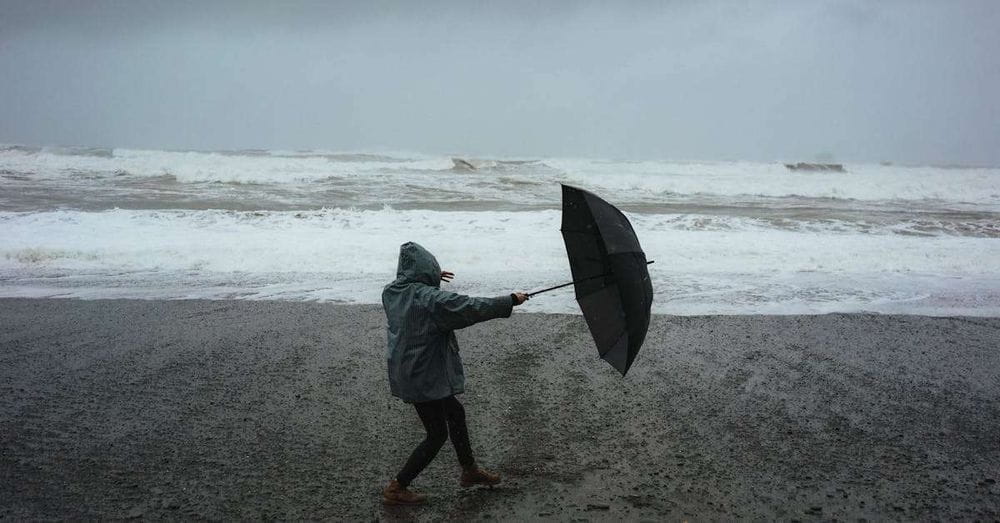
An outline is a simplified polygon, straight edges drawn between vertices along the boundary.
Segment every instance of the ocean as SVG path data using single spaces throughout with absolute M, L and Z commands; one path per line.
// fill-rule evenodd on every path
M 299 300 L 379 304 L 381 288 L 394 278 L 399 244 L 411 240 L 426 246 L 457 279 L 443 288 L 466 294 L 493 296 L 520 290 L 529 291 L 569 281 L 570 274 L 560 233 L 560 183 L 586 188 L 622 209 L 631 220 L 651 264 L 655 313 L 686 315 L 858 312 L 1000 316 L 1000 169 L 848 164 L 844 173 L 790 171 L 782 163 L 645 161 L 572 158 L 483 158 L 452 155 L 260 150 L 211 152 L 9 146 L 0 146 L 0 297 Z M 579 313 L 571 288 L 536 296 L 523 307 L 523 311 Z

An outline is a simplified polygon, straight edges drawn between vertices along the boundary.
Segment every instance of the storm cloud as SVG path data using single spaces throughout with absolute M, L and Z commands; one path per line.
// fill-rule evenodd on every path
M 1000 8 L 996 2 L 844 1 L 803 2 L 636 2 L 614 3 L 542 2 L 315 2 L 0 2 L 0 142 L 184 149 L 246 149 L 412 150 L 441 153 L 699 159 L 891 161 L 906 163 L 1000 164 L 1000 59 Z

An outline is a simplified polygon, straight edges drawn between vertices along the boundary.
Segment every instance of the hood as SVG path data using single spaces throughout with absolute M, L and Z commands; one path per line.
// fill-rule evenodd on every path
M 428 251 L 417 243 L 408 242 L 401 245 L 397 270 L 397 283 L 420 282 L 438 288 L 440 281 L 441 269 L 435 257 Z

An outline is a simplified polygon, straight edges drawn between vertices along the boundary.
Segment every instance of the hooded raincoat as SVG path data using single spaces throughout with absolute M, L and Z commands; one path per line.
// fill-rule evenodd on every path
M 514 300 L 510 295 L 494 298 L 471 297 L 440 290 L 440 265 L 432 254 L 416 243 L 409 242 L 401 245 L 396 280 L 384 288 L 382 299 L 388 322 L 388 336 L 387 357 L 389 382 L 392 394 L 409 403 L 433 401 L 464 392 L 464 372 L 454 331 L 480 322 L 511 315 Z

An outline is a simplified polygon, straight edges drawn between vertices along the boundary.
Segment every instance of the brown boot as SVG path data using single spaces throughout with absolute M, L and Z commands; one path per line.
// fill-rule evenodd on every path
M 477 467 L 463 470 L 460 481 L 461 487 L 466 488 L 476 485 L 483 485 L 490 486 L 498 484 L 502 481 L 499 475 L 491 473 Z
M 393 478 L 383 490 L 383 503 L 389 505 L 414 505 L 421 504 L 426 502 L 426 497 L 422 495 L 409 490 L 399 484 L 397 480 Z

